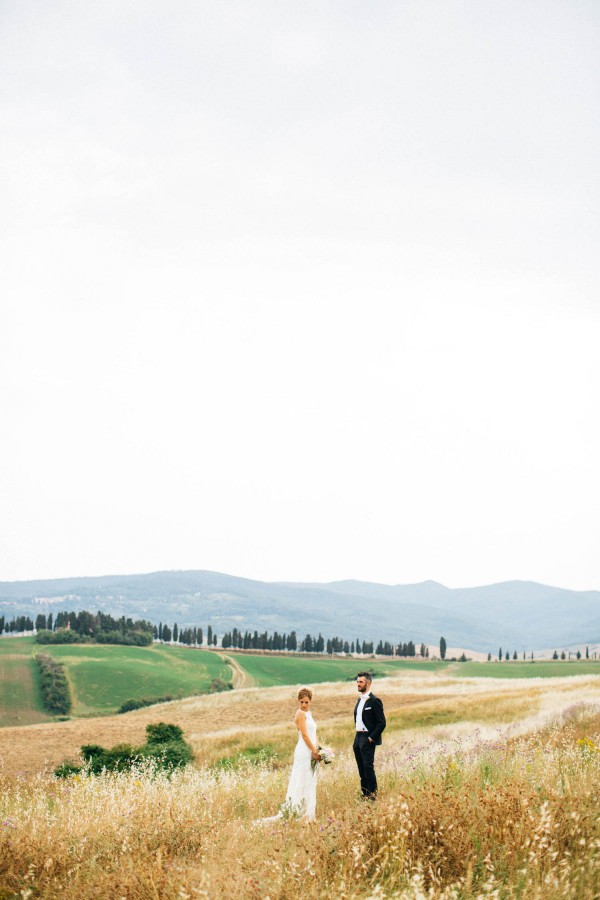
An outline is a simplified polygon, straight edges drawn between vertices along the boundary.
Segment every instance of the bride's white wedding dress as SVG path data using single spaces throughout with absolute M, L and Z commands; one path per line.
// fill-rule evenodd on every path
M 312 755 L 299 730 L 298 739 L 294 753 L 294 760 L 287 791 L 285 801 L 277 815 L 258 821 L 262 823 L 273 822 L 285 817 L 301 817 L 307 820 L 314 820 L 316 811 L 316 794 L 319 766 L 311 767 Z M 306 711 L 306 730 L 314 746 L 318 746 L 317 741 L 317 727 L 311 713 Z

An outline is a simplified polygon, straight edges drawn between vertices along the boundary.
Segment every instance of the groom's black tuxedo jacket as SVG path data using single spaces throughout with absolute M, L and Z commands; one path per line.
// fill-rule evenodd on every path
M 383 702 L 371 692 L 363 708 L 362 719 L 370 739 L 377 745 L 382 744 L 381 734 L 386 726 L 386 720 L 383 708 Z M 354 720 L 356 724 L 357 712 L 361 697 L 359 698 L 354 709 Z

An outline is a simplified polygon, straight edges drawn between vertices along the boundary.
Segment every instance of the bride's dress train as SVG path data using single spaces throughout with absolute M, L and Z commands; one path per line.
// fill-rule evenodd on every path
M 298 740 L 294 753 L 294 760 L 285 800 L 277 815 L 257 820 L 260 824 L 277 821 L 283 818 L 294 817 L 303 818 L 310 821 L 314 820 L 316 812 L 316 793 L 318 777 L 318 766 L 311 766 L 312 754 L 299 731 Z M 314 746 L 318 746 L 317 741 L 317 727 L 311 713 L 306 711 L 306 730 Z

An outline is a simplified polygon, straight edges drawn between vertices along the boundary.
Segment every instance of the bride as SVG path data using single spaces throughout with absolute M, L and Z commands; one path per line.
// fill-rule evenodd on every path
M 318 775 L 318 765 L 311 765 L 311 760 L 320 761 L 317 739 L 317 728 L 310 709 L 313 694 L 309 688 L 302 688 L 298 693 L 299 708 L 296 712 L 294 721 L 298 730 L 298 739 L 294 753 L 294 760 L 285 800 L 277 815 L 260 821 L 264 823 L 291 816 L 302 818 L 307 821 L 314 820 L 316 808 L 316 791 Z

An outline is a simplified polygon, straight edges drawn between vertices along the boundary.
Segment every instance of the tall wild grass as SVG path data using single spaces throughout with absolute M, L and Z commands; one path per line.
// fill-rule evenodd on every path
M 597 898 L 600 894 L 600 827 L 597 792 L 600 769 L 600 716 L 578 708 L 554 725 L 530 737 L 509 741 L 499 731 L 495 740 L 472 740 L 469 745 L 427 743 L 409 754 L 391 741 L 379 757 L 380 797 L 376 803 L 360 802 L 354 761 L 346 751 L 320 774 L 317 822 L 284 821 L 261 824 L 255 821 L 275 813 L 285 794 L 288 769 L 274 769 L 267 759 L 211 768 L 188 768 L 168 776 L 145 765 L 131 772 L 57 779 L 40 776 L 28 781 L 4 778 L 0 784 L 0 899 L 21 898 L 163 900 L 190 900 L 194 898 L 392 898 L 473 900 L 480 897 L 515 898 Z

